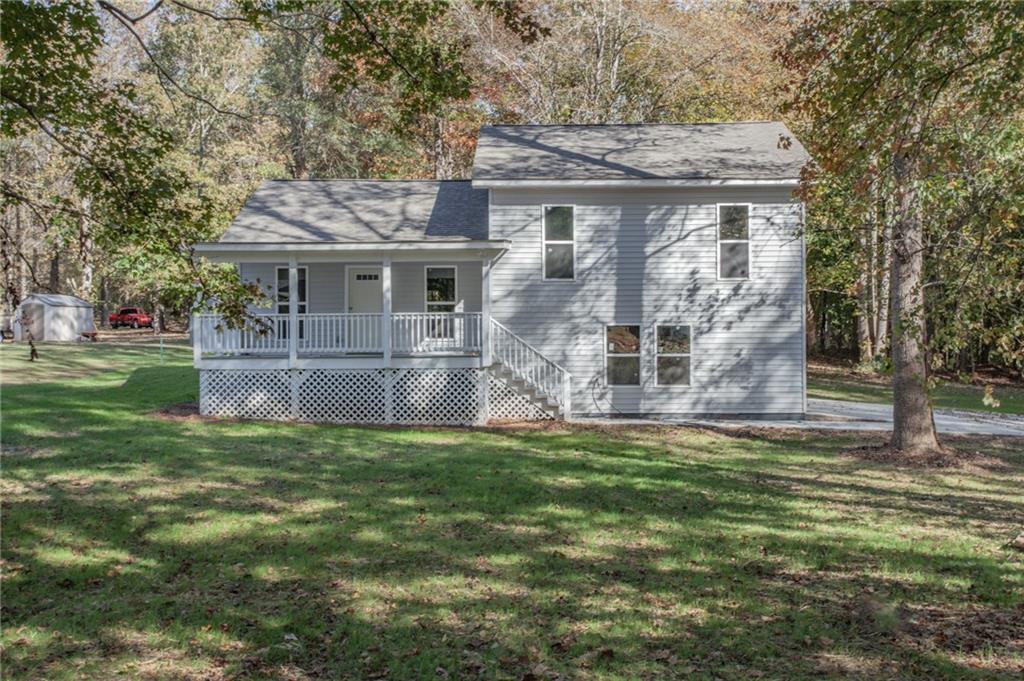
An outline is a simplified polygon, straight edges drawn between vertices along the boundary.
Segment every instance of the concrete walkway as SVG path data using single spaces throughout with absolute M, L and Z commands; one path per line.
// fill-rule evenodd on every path
M 639 423 L 668 423 L 684 425 L 696 425 L 726 428 L 774 427 L 788 429 L 860 431 L 892 431 L 892 405 L 832 400 L 809 399 L 807 418 L 798 420 L 716 420 L 673 418 L 665 418 L 657 420 L 621 419 L 593 419 L 597 421 L 612 423 L 634 422 Z M 937 429 L 942 434 L 1024 437 L 1024 416 L 1011 415 L 959 410 L 935 409 L 934 416 Z

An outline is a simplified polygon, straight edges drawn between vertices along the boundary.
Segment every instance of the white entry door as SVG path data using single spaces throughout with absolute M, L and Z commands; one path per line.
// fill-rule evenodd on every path
M 364 353 L 378 353 L 383 351 L 381 344 L 382 339 L 380 314 L 383 308 L 381 267 L 349 267 L 347 279 L 347 298 L 348 312 L 357 316 L 349 317 L 346 326 L 346 345 L 349 352 Z

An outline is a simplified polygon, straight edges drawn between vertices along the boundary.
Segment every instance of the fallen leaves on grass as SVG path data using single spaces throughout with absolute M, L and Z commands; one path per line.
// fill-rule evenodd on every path
M 847 450 L 843 453 L 859 459 L 879 463 L 884 463 L 896 466 L 912 468 L 961 468 L 972 465 L 989 466 L 1001 466 L 1002 462 L 981 452 L 965 450 L 947 446 L 940 446 L 936 448 L 899 449 L 886 444 L 855 447 Z

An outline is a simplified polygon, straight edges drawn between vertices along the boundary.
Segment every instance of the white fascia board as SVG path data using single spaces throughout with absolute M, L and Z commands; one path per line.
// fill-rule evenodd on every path
M 358 260 L 378 258 L 383 255 L 389 255 L 401 260 L 428 254 L 432 257 L 447 255 L 453 257 L 463 256 L 474 258 L 484 255 L 495 256 L 510 248 L 512 243 L 507 240 L 477 240 L 471 241 L 387 242 L 367 243 L 335 242 L 307 243 L 268 243 L 216 242 L 196 243 L 193 248 L 195 253 L 214 261 L 227 262 L 237 261 L 241 258 L 252 258 L 256 260 L 278 257 L 284 254 L 293 254 L 316 259 L 336 259 L 339 255 Z
M 800 184 L 799 178 L 781 178 L 777 179 L 595 179 L 563 180 L 559 179 L 539 180 L 472 180 L 472 188 L 516 188 L 539 189 L 564 188 L 658 188 L 770 186 L 795 187 Z

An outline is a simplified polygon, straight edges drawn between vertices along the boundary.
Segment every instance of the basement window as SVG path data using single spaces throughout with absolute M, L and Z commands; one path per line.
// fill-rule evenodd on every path
M 718 278 L 725 280 L 742 280 L 749 279 L 750 252 L 749 234 L 750 204 L 719 204 L 717 208 L 718 268 Z
M 657 325 L 656 330 L 656 385 L 660 386 L 681 385 L 690 385 L 690 377 L 691 327 L 687 325 Z
M 640 325 L 611 325 L 606 327 L 605 359 L 606 363 L 606 384 L 610 386 L 627 385 L 640 385 Z

